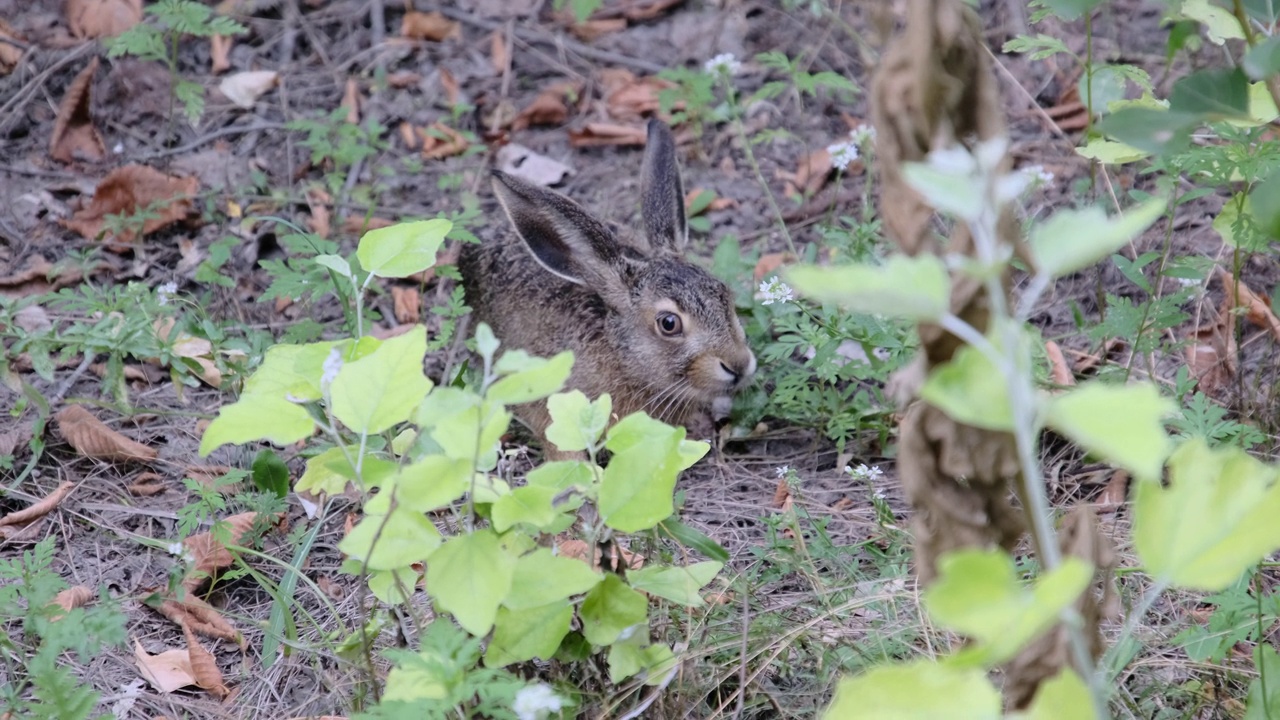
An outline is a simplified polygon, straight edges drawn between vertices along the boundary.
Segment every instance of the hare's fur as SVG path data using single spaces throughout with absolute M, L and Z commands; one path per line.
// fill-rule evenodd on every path
M 714 408 L 723 412 L 732 394 L 748 380 L 757 366 L 735 312 L 732 294 L 724 284 L 683 257 L 687 231 L 681 185 L 671 130 L 658 121 L 651 121 L 642 169 L 642 208 L 645 236 L 630 242 L 621 241 L 609 228 L 566 197 L 494 170 L 493 187 L 514 229 L 486 243 L 464 245 L 459 263 L 467 298 L 477 320 L 488 323 L 505 346 L 547 357 L 567 349 L 574 351 L 575 363 L 566 388 L 582 390 L 591 399 L 610 392 L 616 419 L 639 410 L 666 422 L 688 426 L 704 422 Z M 544 402 L 521 407 L 516 412 L 540 437 L 551 422 Z

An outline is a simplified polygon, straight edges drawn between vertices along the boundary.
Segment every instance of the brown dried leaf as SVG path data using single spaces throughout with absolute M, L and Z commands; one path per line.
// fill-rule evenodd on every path
M 791 252 L 764 253 L 758 261 L 753 271 L 753 278 L 757 283 L 769 276 L 777 274 L 778 269 L 784 265 L 795 262 L 796 258 Z
M 460 24 L 449 19 L 439 12 L 432 12 L 426 13 L 414 11 L 405 13 L 400 34 L 405 38 L 438 42 L 451 37 L 461 37 Z
M 99 161 L 106 157 L 106 149 L 102 139 L 95 127 L 90 113 L 92 81 L 100 63 L 95 55 L 86 67 L 73 79 L 60 103 L 49 145 L 49 156 L 67 164 L 74 160 Z
M 83 606 L 93 599 L 94 595 L 93 590 L 88 587 L 82 585 L 78 585 L 66 589 L 58 593 L 52 602 L 68 612 L 75 608 Z
M 417 131 L 422 142 L 423 146 L 422 154 L 425 159 L 442 159 L 461 154 L 469 147 L 469 143 L 461 132 L 449 127 L 441 122 L 436 122 L 427 128 L 419 128 Z
M 1230 273 L 1218 267 L 1219 275 L 1229 297 L 1233 298 L 1235 307 L 1246 309 L 1245 316 L 1251 324 L 1269 331 L 1273 338 L 1280 341 L 1280 320 L 1271 308 L 1269 298 L 1257 294 L 1248 287 L 1243 281 L 1239 281 Z
M 11 26 L 0 18 L 0 76 L 6 75 L 12 72 L 22 58 L 24 53 L 22 46 L 26 44 L 25 39 Z
M 183 586 L 192 592 L 205 580 L 215 575 L 218 571 L 231 565 L 234 561 L 234 557 L 229 549 L 211 531 L 193 535 L 184 540 L 183 544 L 193 557 L 189 573 L 183 581 Z M 246 512 L 225 518 L 222 522 L 227 528 L 232 543 L 241 546 L 252 546 L 254 525 L 260 513 Z M 284 514 L 277 514 L 276 519 L 281 519 Z
M 461 94 L 461 88 L 451 72 L 446 67 L 439 67 L 439 78 L 440 84 L 445 94 L 446 101 L 451 107 L 455 107 L 460 104 Z
M 20 448 L 25 448 L 33 437 L 33 420 L 28 420 L 0 434 L 0 456 L 16 456 Z
M 732 198 L 722 196 L 718 196 L 711 200 L 709 204 L 700 211 L 704 213 L 714 212 L 736 207 L 738 203 Z M 700 188 L 694 188 L 686 193 L 684 201 L 686 211 L 689 212 L 694 201 L 701 194 L 705 192 L 714 192 Z
M 313 186 L 306 190 L 305 195 L 310 211 L 310 216 L 307 220 L 307 224 L 310 230 L 322 238 L 328 238 L 331 232 L 329 203 L 332 203 L 332 199 L 326 191 L 318 187 Z
M 505 35 L 499 27 L 492 32 L 490 39 L 490 61 L 495 73 L 500 75 L 508 70 L 510 62 L 510 54 L 507 44 Z
M 236 470 L 230 466 L 214 465 L 203 466 L 195 465 L 189 465 L 184 470 L 184 477 L 189 478 L 197 482 L 206 487 L 212 488 L 216 485 L 216 481 Z
M 658 113 L 660 109 L 659 95 L 662 90 L 676 87 L 676 83 L 654 76 L 637 77 L 627 71 L 625 76 L 620 73 L 614 73 L 610 78 L 611 86 L 606 93 L 605 100 L 607 110 L 611 118 L 625 122 L 634 121 Z M 678 110 L 684 107 L 682 102 L 677 104 L 672 108 Z
M 341 228 L 341 232 L 348 235 L 361 236 L 365 233 L 372 230 L 388 227 L 396 223 L 391 220 L 375 216 L 366 218 L 364 215 L 349 215 L 343 221 Z
M 156 609 L 161 614 L 183 628 L 190 628 L 195 632 L 206 637 L 222 639 L 241 644 L 243 639 L 239 632 L 214 608 L 194 595 L 189 595 L 182 601 L 171 598 L 165 598 Z
M 387 82 L 389 87 L 397 89 L 401 89 L 414 86 L 418 84 L 423 80 L 420 74 L 410 71 L 402 70 L 390 73 L 387 77 Z
M 230 692 L 224 683 L 222 674 L 217 666 L 214 656 L 199 643 L 189 627 L 184 626 L 184 634 L 187 642 L 189 659 L 193 677 L 197 686 L 210 692 L 220 698 L 225 698 Z
M 777 484 L 773 498 L 772 505 L 776 508 L 782 508 L 787 501 L 791 499 L 791 494 L 790 487 L 787 482 L 786 478 L 780 478 Z
M 572 129 L 568 131 L 571 146 L 577 148 L 603 146 L 644 146 L 647 141 L 647 133 L 645 128 L 611 123 L 596 123 L 586 123 L 582 129 L 576 130 Z
M 581 23 L 574 22 L 569 28 L 572 35 L 585 42 L 591 42 L 605 35 L 625 30 L 627 26 L 627 20 L 620 18 L 614 19 L 590 19 Z
M 1199 389 L 1207 395 L 1214 395 L 1230 387 L 1237 371 L 1238 348 L 1234 330 L 1232 297 L 1228 293 L 1212 321 L 1196 329 L 1193 335 L 1193 340 L 1186 348 L 1188 368 L 1191 374 L 1197 381 Z
M 597 546 L 589 550 L 586 542 L 573 538 L 562 540 L 557 543 L 558 554 L 565 557 L 571 557 L 586 562 L 591 558 L 590 563 L 593 569 L 602 570 L 601 563 L 602 556 L 601 549 Z M 627 568 L 633 570 L 640 569 L 643 565 L 645 560 L 644 556 L 631 552 L 625 548 L 615 545 L 620 551 Z
M 1129 476 L 1125 470 L 1114 470 L 1107 484 L 1097 498 L 1096 503 L 1100 512 L 1113 512 L 1123 505 L 1127 496 Z
M 277 85 L 279 78 L 278 72 L 273 71 L 244 71 L 224 77 L 219 84 L 219 90 L 227 99 L 240 108 L 248 110 L 253 108 L 258 99 Z
M 234 37 L 215 34 L 210 37 L 211 73 L 216 75 L 231 69 L 231 64 L 229 55 L 234 43 Z
M 421 144 L 419 135 L 415 127 L 410 122 L 401 122 L 398 128 L 400 136 L 406 147 L 411 150 L 416 149 Z
M 78 38 L 99 38 L 116 36 L 129 29 L 142 20 L 142 0 L 66 0 L 65 13 L 71 33 Z
M 166 175 L 152 168 L 134 164 L 115 169 L 99 183 L 89 206 L 80 210 L 69 220 L 61 221 L 63 225 L 91 240 L 106 232 L 105 219 L 108 215 L 133 215 L 144 209 L 150 210 L 152 215 L 142 223 L 141 235 L 145 235 L 184 219 L 192 210 L 192 201 L 200 186 L 196 177 L 177 178 Z M 114 239 L 122 243 L 132 243 L 138 236 L 135 223 L 127 225 Z
M 1065 388 L 1075 384 L 1074 375 L 1067 363 L 1060 346 L 1055 342 L 1051 340 L 1045 342 L 1046 354 L 1051 366 L 1050 380 L 1056 385 Z
M 64 481 L 52 492 L 44 498 L 22 510 L 12 512 L 0 518 L 0 526 L 13 525 L 24 525 L 45 516 L 54 510 L 70 493 L 75 488 L 75 483 L 68 481 Z
M 556 82 L 544 88 L 534 100 L 512 120 L 511 129 L 518 131 L 533 126 L 559 125 L 568 121 L 569 111 L 566 100 L 570 95 L 577 95 L 578 86 L 570 82 Z
M 812 152 L 800 161 L 796 171 L 790 174 L 779 173 L 787 183 L 784 189 L 784 195 L 788 197 L 807 197 L 812 195 L 822 188 L 833 169 L 831 157 L 827 149 L 821 148 Z
M 361 98 L 358 83 L 354 77 L 349 77 L 346 82 L 344 95 L 339 107 L 347 109 L 346 121 L 351 124 L 358 124 L 360 120 L 360 114 Z
M 164 482 L 164 477 L 158 473 L 150 472 L 144 472 L 137 475 L 132 483 L 126 488 L 129 493 L 136 496 L 152 496 L 164 492 L 167 488 Z
M 142 460 L 154 460 L 158 455 L 157 451 L 133 440 L 109 428 L 82 406 L 78 405 L 71 405 L 58 412 L 55 417 L 61 434 L 76 451 L 85 457 L 113 461 Z
M 421 297 L 417 288 L 392 285 L 391 290 L 394 308 L 394 315 L 398 323 L 405 324 L 417 323 L 420 319 Z
M 191 665 L 189 653 L 185 650 L 173 649 L 154 655 L 147 653 L 140 643 L 135 639 L 135 658 L 141 676 L 157 690 L 163 693 L 168 693 L 196 683 Z

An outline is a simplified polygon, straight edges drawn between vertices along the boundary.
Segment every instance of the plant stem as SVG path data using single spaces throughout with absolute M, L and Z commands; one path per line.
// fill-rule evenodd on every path
M 764 177 L 753 151 L 742 120 L 736 92 L 728 77 L 721 78 L 727 87 L 727 101 L 732 113 L 732 120 L 734 128 L 742 144 L 744 153 L 751 167 L 756 180 L 762 189 L 771 211 L 776 219 L 781 230 L 789 251 L 798 258 L 798 254 L 784 217 Z

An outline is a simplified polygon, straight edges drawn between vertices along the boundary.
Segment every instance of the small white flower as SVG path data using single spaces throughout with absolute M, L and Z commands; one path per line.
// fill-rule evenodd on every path
M 775 471 L 776 477 L 780 479 L 785 477 L 792 471 L 788 465 L 784 465 L 776 468 Z
M 512 707 L 519 720 L 543 720 L 549 713 L 558 712 L 562 709 L 564 702 L 553 690 L 550 686 L 544 683 L 525 687 L 517 692 Z
M 124 148 L 123 143 L 119 142 L 112 148 L 112 153 L 118 155 L 124 153 Z
M 876 489 L 873 493 L 873 499 L 882 501 L 886 499 L 886 496 L 884 492 Z
M 1020 197 L 1032 184 L 1032 176 L 1019 172 L 1009 174 L 999 177 L 996 181 L 994 191 L 996 201 L 1002 205 Z
M 327 393 L 329 387 L 336 377 L 343 365 L 343 360 L 341 351 L 336 347 L 332 349 L 322 365 L 323 374 L 320 382 L 322 391 Z
M 175 282 L 168 282 L 157 287 L 156 292 L 158 303 L 162 306 L 167 305 L 171 299 L 176 293 L 177 287 Z
M 1030 186 L 1034 188 L 1046 185 L 1054 180 L 1055 176 L 1053 172 L 1047 170 L 1041 165 L 1037 164 L 1023 167 L 1020 171 L 1030 179 Z
M 872 481 L 880 479 L 883 475 L 883 471 L 877 466 L 868 466 L 865 464 L 860 464 L 855 468 L 848 465 L 844 471 L 859 480 Z
M 946 148 L 930 151 L 926 157 L 927 162 L 934 170 L 950 175 L 968 175 L 973 173 L 977 166 L 975 159 L 963 146 L 957 144 Z
M 762 304 L 767 305 L 775 303 L 785 303 L 793 299 L 793 290 L 776 276 L 768 280 L 760 282 L 759 291 L 763 295 Z
M 849 135 L 852 143 L 858 146 L 864 146 L 874 141 L 876 134 L 874 126 L 868 124 L 864 124 L 850 131 Z
M 180 542 L 173 542 L 168 545 L 166 549 L 169 554 L 177 556 L 182 555 L 185 551 L 185 545 Z
M 704 63 L 704 70 L 709 73 L 716 75 L 723 74 L 731 76 L 738 74 L 742 68 L 742 64 L 730 53 L 725 53 L 715 56 Z
M 838 171 L 842 172 L 855 160 L 859 157 L 858 147 L 853 141 L 834 144 L 827 147 L 833 167 Z

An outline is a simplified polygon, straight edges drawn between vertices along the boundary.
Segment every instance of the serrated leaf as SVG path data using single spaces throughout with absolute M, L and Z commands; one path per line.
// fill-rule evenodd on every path
M 1090 207 L 1080 210 L 1066 210 L 1057 212 L 1048 220 L 1033 227 L 1030 236 L 1030 243 L 1036 262 L 1038 272 L 1055 278 L 1064 276 L 1090 266 L 1107 257 L 1139 235 L 1164 214 L 1167 203 L 1163 198 L 1153 198 L 1128 210 L 1122 215 L 1109 218 L 1100 208 Z
M 580 611 L 584 636 L 594 645 L 610 645 L 622 635 L 623 631 L 646 622 L 647 614 L 647 602 L 644 596 L 630 587 L 615 574 L 606 574 L 603 580 L 591 590 L 583 601 Z
M 930 615 L 938 624 L 963 634 L 976 641 L 955 658 L 955 662 L 990 667 L 1008 661 L 1027 644 L 1048 630 L 1058 621 L 1061 611 L 1073 603 L 1089 584 L 1092 574 L 1091 566 L 1077 558 L 1069 557 L 1056 569 L 1042 575 L 1029 590 L 1019 581 L 1012 558 L 1002 550 L 964 550 L 944 554 L 939 561 L 939 577 L 924 593 L 923 602 Z
M 956 668 L 923 659 L 907 664 L 878 666 L 858 677 L 841 680 L 832 703 L 823 714 L 824 720 L 881 720 L 885 718 L 962 718 L 966 720 L 1001 720 L 1001 698 L 982 670 Z
M 920 389 L 921 398 L 941 410 L 957 422 L 991 430 L 1012 430 L 1013 418 L 1004 376 L 981 351 L 966 344 L 958 350 L 950 361 L 934 368 Z
M 713 579 L 723 566 L 721 562 L 706 561 L 683 567 L 670 567 L 654 566 L 628 572 L 628 580 L 633 588 L 690 607 L 701 607 L 706 604 L 699 593 L 702 587 Z
M 363 269 L 375 276 L 396 278 L 405 277 L 434 266 L 439 247 L 452 227 L 452 221 L 439 219 L 402 223 L 369 231 L 360 240 L 357 251 L 357 256 Z
M 431 389 L 433 383 L 423 374 L 423 361 L 426 350 L 425 328 L 418 326 L 408 332 L 385 341 L 372 353 L 358 360 L 343 364 L 331 386 L 331 410 L 334 416 L 354 432 L 365 434 L 379 433 L 407 419 Z
M 834 302 L 854 312 L 874 313 L 920 321 L 938 319 L 948 312 L 950 280 L 942 261 L 932 254 L 925 253 L 917 256 L 894 255 L 883 265 L 852 265 L 833 267 L 797 266 L 786 269 L 783 273 L 799 292 L 822 302 Z
M 572 351 L 565 351 L 549 359 L 541 360 L 498 380 L 490 386 L 487 395 L 488 399 L 510 405 L 522 404 L 546 397 L 560 390 L 571 373 L 574 360 Z
M 581 391 L 575 390 L 570 392 L 553 395 L 548 399 L 548 410 L 553 421 L 546 431 L 547 440 L 556 445 L 558 449 L 567 452 L 583 451 L 597 441 L 607 425 L 612 411 L 611 397 L 605 393 L 592 403 Z
M 1156 479 L 1173 444 L 1164 426 L 1164 419 L 1176 412 L 1176 406 L 1170 399 L 1163 397 L 1155 386 L 1149 383 L 1121 386 L 1090 381 L 1052 399 L 1047 410 L 1047 424 L 1080 445 L 1089 452 L 1128 470 L 1138 479 Z
M 516 610 L 505 607 L 499 608 L 496 617 L 493 636 L 489 642 L 484 657 L 485 667 L 496 668 L 537 658 L 547 660 L 554 655 L 564 637 L 568 634 L 573 616 L 573 605 L 563 600 L 545 605 Z
M 398 507 L 388 515 L 366 515 L 338 545 L 339 549 L 347 555 L 358 560 L 364 560 L 370 570 L 389 570 L 402 569 L 433 554 L 441 544 L 441 534 L 424 515 Z
M 1280 493 L 1276 471 L 1233 446 L 1212 451 L 1201 438 L 1185 441 L 1169 459 L 1169 485 L 1163 488 L 1157 480 L 1139 482 L 1135 490 L 1134 542 L 1147 573 L 1163 584 L 1195 590 L 1218 591 L 1229 586 L 1254 564 L 1280 548 Z
M 433 553 L 427 565 L 426 589 L 440 609 L 452 613 L 460 625 L 474 636 L 481 637 L 487 634 L 493 626 L 498 608 L 511 589 L 516 563 L 515 559 L 505 550 L 494 531 L 478 530 L 451 538 Z
M 605 578 L 603 574 L 595 571 L 579 559 L 555 555 L 549 548 L 539 548 L 517 560 L 511 593 L 504 599 L 503 605 L 513 609 L 523 609 L 540 606 L 589 591 Z

